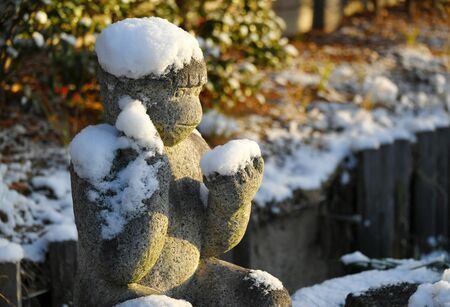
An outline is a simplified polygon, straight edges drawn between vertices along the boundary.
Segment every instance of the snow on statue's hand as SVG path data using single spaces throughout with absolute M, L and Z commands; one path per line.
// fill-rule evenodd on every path
M 201 167 L 204 174 L 204 181 L 211 195 L 223 195 L 224 203 L 235 203 L 235 205 L 240 205 L 241 201 L 251 200 L 254 196 L 262 179 L 264 164 L 261 155 L 259 147 L 255 142 L 248 140 L 233 140 L 222 146 L 219 146 L 204 155 L 201 161 Z M 224 200 L 230 196 L 230 201 Z
M 217 173 L 204 179 L 210 194 L 223 195 L 224 199 L 229 195 L 233 195 L 252 199 L 254 196 L 259 186 L 262 179 L 264 164 L 262 157 L 258 156 L 253 158 L 250 162 L 247 162 L 245 167 L 240 169 L 236 173 L 229 175 L 224 175 Z

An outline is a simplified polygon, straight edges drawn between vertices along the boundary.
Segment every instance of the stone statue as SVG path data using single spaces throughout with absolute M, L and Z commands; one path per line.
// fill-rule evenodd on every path
M 152 195 L 144 200 L 145 210 L 127 220 L 120 232 L 106 238 L 102 233 L 102 201 L 109 195 L 93 197 L 89 191 L 95 190 L 92 180 L 81 178 L 73 163 L 71 171 L 75 219 L 79 234 L 79 249 L 77 279 L 74 291 L 74 302 L 76 306 L 112 306 L 135 298 L 152 295 L 163 295 L 188 301 L 194 306 L 290 306 L 290 298 L 286 289 L 273 277 L 267 273 L 243 268 L 215 258 L 235 247 L 244 236 L 251 210 L 251 202 L 262 180 L 263 162 L 261 157 L 253 157 L 252 161 L 232 175 L 223 175 L 216 173 L 211 176 L 203 176 L 200 166 L 200 158 L 210 150 L 203 138 L 194 130 L 201 120 L 202 111 L 198 96 L 207 79 L 205 62 L 193 59 L 180 69 L 172 68 L 162 75 L 149 74 L 138 78 L 116 76 L 99 67 L 98 72 L 106 122 L 116 126 L 121 110 L 119 101 L 125 97 L 139 100 L 146 108 L 146 113 L 153 123 L 164 145 L 163 150 L 145 159 L 147 165 L 158 163 L 154 176 L 158 183 L 158 188 Z M 118 149 L 113 159 L 107 178 L 113 178 L 138 155 L 136 148 L 124 146 Z M 202 181 L 206 185 L 208 192 L 206 204 L 202 200 Z M 271 278 L 278 282 L 270 283 Z

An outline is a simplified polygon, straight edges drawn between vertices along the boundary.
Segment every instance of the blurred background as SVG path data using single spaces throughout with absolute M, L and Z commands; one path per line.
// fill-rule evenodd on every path
M 420 258 L 437 252 L 448 261 L 450 222 L 450 0 L 240 0 L 204 1 L 168 0 L 1 0 L 0 7 L 0 275 L 8 276 L 8 283 L 0 283 L 0 307 L 5 305 L 2 295 L 15 304 L 38 306 L 71 304 L 71 290 L 76 262 L 76 231 L 73 218 L 67 147 L 74 135 L 88 125 L 101 122 L 103 109 L 96 77 L 97 61 L 94 48 L 97 35 L 109 24 L 130 17 L 158 16 L 169 20 L 196 36 L 207 62 L 208 82 L 200 94 L 204 115 L 198 129 L 211 147 L 235 138 L 249 138 L 259 142 L 265 161 L 265 172 L 262 185 L 257 195 L 249 227 L 242 243 L 224 257 L 228 260 L 247 267 L 263 269 L 280 278 L 292 294 L 298 289 L 347 273 L 372 268 L 370 261 L 358 269 L 345 267 L 339 257 L 358 249 L 370 257 Z M 394 263 L 381 261 L 381 267 L 391 268 Z
M 108 24 L 129 17 L 158 16 L 167 19 L 196 35 L 208 62 L 209 83 L 201 95 L 205 108 L 217 108 L 229 110 L 254 107 L 264 102 L 262 96 L 257 94 L 261 82 L 255 76 L 258 69 L 271 69 L 285 65 L 289 57 L 295 50 L 282 35 L 285 28 L 283 20 L 274 13 L 271 1 L 152 1 L 114 0 L 107 1 L 23 1 L 18 5 L 16 1 L 3 1 L 1 5 L 2 17 L 1 25 L 3 34 L 1 45 L 2 104 L 13 102 L 29 110 L 44 115 L 57 130 L 63 142 L 67 143 L 73 134 L 89 122 L 99 121 L 101 110 L 98 86 L 95 79 L 96 57 L 94 50 L 96 36 Z
M 6 0 L 1 3 L 1 36 L 0 45 L 1 74 L 0 105 L 18 106 L 22 109 L 44 116 L 55 129 L 63 143 L 68 143 L 73 135 L 88 123 L 99 121 L 101 110 L 98 86 L 95 79 L 96 59 L 94 48 L 96 35 L 108 24 L 128 17 L 159 16 L 167 19 L 196 35 L 203 50 L 208 64 L 209 81 L 201 95 L 205 109 L 215 108 L 230 114 L 254 113 L 263 112 L 273 106 L 265 104 L 275 93 L 267 93 L 261 89 L 262 79 L 258 72 L 265 73 L 288 66 L 298 53 L 313 52 L 324 45 L 336 45 L 341 48 L 358 48 L 360 54 L 352 54 L 360 61 L 372 50 L 402 43 L 415 44 L 428 37 L 426 31 L 430 28 L 438 29 L 442 23 L 448 24 L 448 1 L 422 1 L 369 0 L 353 1 L 334 0 L 224 1 L 143 1 L 137 0 L 87 1 L 12 1 Z M 318 55 L 319 63 L 302 63 L 311 71 L 322 69 L 321 77 L 325 80 L 333 64 L 347 55 L 337 55 L 335 60 L 328 55 Z M 429 42 L 441 52 L 449 52 L 446 42 Z M 337 30 L 342 25 L 345 30 L 338 34 L 326 34 Z M 313 97 L 301 97 L 305 104 Z M 318 67 L 325 62 L 328 67 Z

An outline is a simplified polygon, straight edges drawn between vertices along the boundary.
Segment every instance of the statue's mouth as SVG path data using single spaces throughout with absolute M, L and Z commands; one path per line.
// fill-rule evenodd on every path
M 190 128 L 195 127 L 198 125 L 194 123 L 189 124 L 185 123 L 178 123 L 175 125 L 181 127 L 186 128 Z

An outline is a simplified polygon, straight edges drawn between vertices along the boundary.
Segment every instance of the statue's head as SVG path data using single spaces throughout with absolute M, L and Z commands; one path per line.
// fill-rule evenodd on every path
M 149 75 L 139 79 L 131 79 L 124 77 L 116 77 L 105 71 L 99 66 L 98 73 L 104 107 L 105 120 L 113 125 L 120 111 L 119 101 L 122 97 L 127 96 L 141 101 L 147 107 L 147 113 L 158 131 L 163 141 L 166 146 L 173 146 L 182 140 L 190 134 L 200 122 L 202 117 L 202 109 L 199 97 L 200 92 L 207 79 L 206 66 L 204 62 L 198 62 L 193 60 L 190 64 L 186 65 L 181 69 L 177 71 L 172 70 L 164 76 L 155 77 L 154 75 Z
M 200 92 L 207 79 L 206 66 L 196 40 L 188 33 L 164 20 L 156 18 L 126 20 L 112 25 L 102 32 L 98 39 L 96 49 L 100 64 L 98 70 L 98 75 L 104 107 L 105 120 L 113 125 L 120 111 L 119 100 L 127 96 L 139 100 L 146 106 L 148 114 L 166 146 L 173 146 L 187 137 L 200 122 L 202 115 L 202 110 L 199 98 Z M 149 49 L 150 58 L 145 51 L 145 47 Z M 141 40 L 149 40 L 144 43 L 139 46 Z M 125 45 L 134 46 L 128 50 Z M 143 49 L 137 52 L 133 48 Z M 128 27 L 127 20 L 133 27 Z M 160 36 L 161 27 L 164 30 Z

